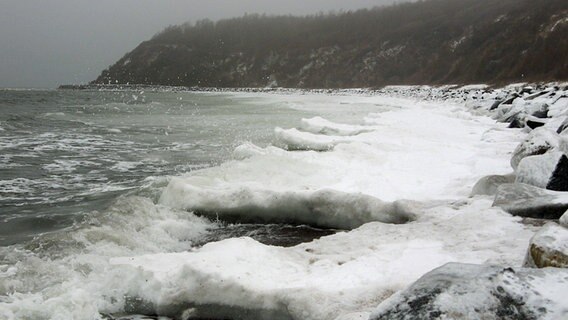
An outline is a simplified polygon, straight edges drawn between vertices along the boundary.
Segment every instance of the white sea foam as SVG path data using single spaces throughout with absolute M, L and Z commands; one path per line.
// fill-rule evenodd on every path
M 206 231 L 212 225 L 209 221 L 178 210 L 155 205 L 147 199 L 138 197 L 126 197 L 120 199 L 105 213 L 93 214 L 88 222 L 78 228 L 62 234 L 54 234 L 52 239 L 38 239 L 37 243 L 32 242 L 26 250 L 0 247 L 0 255 L 4 264 L 0 266 L 0 318 L 9 320 L 24 319 L 71 319 L 75 320 L 88 319 L 102 319 L 100 313 L 121 312 L 125 309 L 125 296 L 135 289 L 128 279 L 132 279 L 133 273 L 109 265 L 109 258 L 119 256 L 135 256 L 145 253 L 173 252 L 191 249 L 191 243 Z

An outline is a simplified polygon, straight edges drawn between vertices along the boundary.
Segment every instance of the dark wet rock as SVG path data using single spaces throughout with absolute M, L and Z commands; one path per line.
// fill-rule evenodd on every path
M 532 118 L 530 117 L 526 119 L 526 126 L 532 129 L 536 129 L 536 128 L 544 126 L 546 123 L 546 122 L 537 118 Z
M 493 206 L 499 207 L 511 214 L 517 216 L 544 219 L 559 219 L 568 208 L 568 193 L 548 190 L 521 183 L 515 183 L 513 184 L 503 184 L 498 187 Z
M 506 99 L 502 102 L 502 104 L 507 105 L 511 105 L 516 98 L 520 97 L 520 95 L 519 94 L 515 92 L 516 93 L 511 94 L 511 96 Z
M 226 239 L 238 237 L 249 237 L 263 244 L 276 246 L 289 247 L 297 245 L 301 243 L 310 242 L 316 239 L 333 234 L 341 230 L 333 229 L 324 229 L 303 225 L 271 224 L 240 224 L 220 223 L 219 227 L 214 229 L 209 230 L 208 234 L 199 239 L 194 243 L 194 247 L 198 247 L 210 242 L 220 241 Z
M 533 320 L 540 319 L 545 315 L 551 319 L 559 319 L 567 315 L 562 297 L 558 297 L 558 288 L 568 287 L 568 270 L 552 268 L 544 269 L 521 268 L 515 269 L 496 266 L 466 264 L 456 263 L 449 263 L 430 272 L 423 276 L 408 288 L 392 296 L 379 305 L 370 317 L 371 320 L 450 319 L 486 319 Z M 551 281 L 556 284 L 550 287 L 541 283 Z
M 561 147 L 561 138 L 555 131 L 543 127 L 542 128 L 538 128 L 532 131 L 527 136 L 517 147 L 514 151 L 511 160 L 511 166 L 516 170 L 521 160 L 528 156 L 543 154 L 552 149 Z
M 516 173 L 516 182 L 528 184 L 542 188 L 558 191 L 568 191 L 568 159 L 564 153 L 555 151 L 553 151 L 540 155 L 529 156 L 522 159 L 518 166 Z
M 525 262 L 525 266 L 530 267 L 544 268 L 547 267 L 568 268 L 568 229 L 555 223 L 549 223 L 536 233 L 530 241 L 526 259 Z
M 489 110 L 492 111 L 498 108 L 500 104 L 504 103 L 505 100 L 497 100 L 490 106 Z
M 514 116 L 509 120 L 509 124 L 508 128 L 524 128 L 527 116 L 527 114 L 525 113 L 519 113 Z
M 514 175 L 489 175 L 491 176 L 486 176 L 482 178 L 476 183 L 472 189 L 471 196 L 480 195 L 495 195 L 499 186 L 506 183 L 512 183 L 516 180 Z
M 546 188 L 550 190 L 561 191 L 568 191 L 568 158 L 564 153 L 559 160 L 554 171 L 551 176 L 549 182 L 546 187 Z

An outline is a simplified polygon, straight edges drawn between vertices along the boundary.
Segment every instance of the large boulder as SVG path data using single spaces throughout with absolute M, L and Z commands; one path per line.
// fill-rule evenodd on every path
M 554 131 L 544 127 L 539 127 L 529 133 L 525 139 L 520 143 L 514 151 L 511 160 L 511 166 L 516 170 L 521 160 L 527 156 L 543 154 L 552 149 L 560 148 L 562 143 L 560 136 Z
M 523 217 L 546 219 L 559 219 L 568 208 L 568 193 L 552 191 L 521 183 L 515 183 L 513 184 L 503 184 L 498 187 L 493 206 L 499 207 L 510 214 Z
M 526 259 L 525 262 L 525 266 L 541 268 L 550 267 L 568 268 L 568 229 L 555 223 L 549 223 L 536 233 L 530 241 Z
M 516 176 L 516 182 L 528 184 L 542 188 L 559 191 L 568 191 L 568 158 L 564 153 L 553 151 L 540 155 L 529 156 L 522 159 L 517 167 Z
M 521 100 L 519 103 L 515 103 L 511 106 L 504 106 L 498 110 L 497 115 L 497 120 L 501 122 L 506 122 L 511 123 L 509 127 L 514 128 L 520 128 L 524 127 L 528 118 L 547 118 L 548 114 L 549 107 L 546 103 L 538 102 L 532 102 Z
M 506 183 L 512 183 L 516 180 L 514 175 L 492 175 L 486 176 L 481 178 L 473 187 L 471 192 L 471 196 L 480 195 L 495 195 L 499 186 Z
M 426 274 L 409 287 L 382 302 L 370 316 L 370 320 L 453 319 L 479 319 L 494 320 L 564 319 L 568 317 L 564 292 L 568 289 L 568 270 L 553 268 L 542 269 L 522 268 L 514 269 L 495 266 L 449 263 Z

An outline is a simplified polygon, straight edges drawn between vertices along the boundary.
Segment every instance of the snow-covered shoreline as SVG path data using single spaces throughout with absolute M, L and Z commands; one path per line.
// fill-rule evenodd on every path
M 503 194 L 505 206 L 495 206 L 493 193 L 504 192 L 508 179 L 486 179 L 483 185 L 475 184 L 488 174 L 503 177 L 516 173 L 510 163 L 514 151 L 524 172 L 554 174 L 544 170 L 530 170 L 530 148 L 516 148 L 531 135 L 528 121 L 543 123 L 535 141 L 563 140 L 559 134 L 539 135 L 542 130 L 556 131 L 568 116 L 566 87 L 546 86 L 539 88 L 520 85 L 498 89 L 472 85 L 461 89 L 446 87 L 388 87 L 375 92 L 369 90 L 250 92 L 234 94 L 236 99 L 262 96 L 262 103 L 282 102 L 299 109 L 322 110 L 330 103 L 345 104 L 345 110 L 362 106 L 370 110 L 365 117 L 331 120 L 318 116 L 300 120 L 295 128 L 275 128 L 274 145 L 264 148 L 247 142 L 235 149 L 233 159 L 219 166 L 195 171 L 170 179 L 157 205 L 136 199 L 129 200 L 158 218 L 149 222 L 173 223 L 170 217 L 190 216 L 198 232 L 204 232 L 206 222 L 191 213 L 197 211 L 224 219 L 236 217 L 264 221 L 287 221 L 339 228 L 346 230 L 289 248 L 266 245 L 247 237 L 222 240 L 189 251 L 157 252 L 121 251 L 111 245 L 96 243 L 97 247 L 80 258 L 65 263 L 83 265 L 92 272 L 52 289 L 46 295 L 18 293 L 0 301 L 0 315 L 12 319 L 41 314 L 48 319 L 92 319 L 104 314 L 157 314 L 177 319 L 208 318 L 255 319 L 380 319 L 382 313 L 397 319 L 411 313 L 399 305 L 412 301 L 413 283 L 424 276 L 417 287 L 428 288 L 430 271 L 449 263 L 455 263 L 432 274 L 457 280 L 457 285 L 438 297 L 435 313 L 472 311 L 469 305 L 447 308 L 460 290 L 460 279 L 475 274 L 492 275 L 518 270 L 522 281 L 531 276 L 529 283 L 542 298 L 535 299 L 532 292 L 519 290 L 513 298 L 526 303 L 525 315 L 544 307 L 543 319 L 559 319 L 568 314 L 568 305 L 553 296 L 568 292 L 566 268 L 533 272 L 522 268 L 529 244 L 540 227 L 523 223 L 523 218 L 507 213 L 507 194 Z M 498 305 L 501 300 L 484 299 L 494 284 L 474 285 L 464 289 L 474 303 L 490 302 Z M 86 230 L 80 237 L 96 236 L 101 230 Z M 135 225 L 150 236 L 157 236 L 142 225 Z M 550 143 L 551 152 L 557 152 L 561 144 Z M 489 309 L 483 314 L 498 317 L 496 311 Z M 546 117 L 542 117 L 542 103 L 547 104 Z M 474 185 L 483 192 L 471 196 Z M 461 318 L 475 318 L 476 314 L 470 312 Z
M 414 208 L 415 221 L 399 225 L 371 222 L 351 231 L 329 236 L 290 248 L 266 246 L 248 238 L 232 239 L 209 244 L 194 252 L 111 259 L 113 265 L 127 268 L 138 274 L 135 293 L 159 313 L 171 316 L 248 318 L 281 319 L 365 319 L 381 301 L 434 268 L 450 262 L 521 267 L 530 238 L 537 228 L 522 224 L 520 219 L 492 206 L 492 196 L 465 196 L 474 181 L 484 175 L 509 173 L 509 154 L 518 142 L 505 127 L 474 114 L 492 115 L 503 111 L 492 108 L 499 99 L 505 100 L 516 89 L 512 87 L 495 91 L 473 86 L 452 97 L 450 89 L 419 88 L 415 91 L 399 87 L 389 88 L 403 97 L 434 101 L 442 100 L 465 101 L 465 107 L 416 102 L 397 110 L 379 114 L 367 120 L 374 128 L 349 135 L 333 136 L 328 133 L 349 132 L 347 125 L 326 123 L 317 130 L 301 130 L 308 123 L 323 123 L 322 119 L 304 120 L 299 129 L 276 129 L 276 135 L 288 150 L 304 150 L 299 154 L 270 149 L 250 151 L 245 159 L 172 181 L 162 196 L 163 203 L 188 209 L 210 210 L 222 215 L 226 208 L 246 215 L 263 204 L 268 208 L 259 215 L 282 214 L 289 217 L 293 212 L 279 212 L 276 208 L 291 202 L 289 190 L 320 190 L 325 187 L 349 193 L 360 192 L 382 199 L 427 200 Z M 301 215 L 317 215 L 339 208 L 334 214 L 351 215 L 333 194 L 322 208 L 305 211 Z M 543 318 L 556 319 L 567 312 L 560 299 L 530 306 L 547 308 Z M 301 164 L 276 172 L 267 163 L 284 165 L 298 160 Z M 555 292 L 568 290 L 565 281 L 553 286 Z M 259 175 L 250 176 L 249 168 L 262 168 Z M 515 105 L 526 106 L 516 116 L 533 105 L 522 101 Z M 349 205 L 355 210 L 360 200 L 352 200 Z M 540 287 L 545 298 L 550 288 Z M 391 178 L 384 173 L 388 170 L 396 174 Z M 295 169 L 313 166 L 307 171 Z M 244 309 L 251 313 L 242 317 Z M 271 174 L 264 177 L 265 169 Z

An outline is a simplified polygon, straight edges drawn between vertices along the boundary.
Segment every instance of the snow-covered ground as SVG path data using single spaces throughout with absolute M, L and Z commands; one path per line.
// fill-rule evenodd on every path
M 433 269 L 450 262 L 520 267 L 536 228 L 492 205 L 493 196 L 469 196 L 473 185 L 484 176 L 492 174 L 510 174 L 513 170 L 510 165 L 511 153 L 527 133 L 520 129 L 508 129 L 508 123 L 498 123 L 481 107 L 472 105 L 469 91 L 438 99 L 436 88 L 391 88 L 392 97 L 385 93 L 367 97 L 342 95 L 346 112 L 362 103 L 369 111 L 366 116 L 329 119 L 320 116 L 301 120 L 295 128 L 275 128 L 274 146 L 262 147 L 247 143 L 236 148 L 233 160 L 219 166 L 195 171 L 170 179 L 152 213 L 174 224 L 180 214 L 192 215 L 194 211 L 219 217 L 268 222 L 304 223 L 345 230 L 336 234 L 288 248 L 265 245 L 250 238 L 233 238 L 207 244 L 203 247 L 182 252 L 141 254 L 135 249 L 124 255 L 102 254 L 106 249 L 99 247 L 93 254 L 67 263 L 81 263 L 97 273 L 53 288 L 50 296 L 17 294 L 0 300 L 0 317 L 11 319 L 42 317 L 50 319 L 91 319 L 100 313 L 157 314 L 177 318 L 292 319 L 367 319 L 380 303 Z M 338 101 L 335 95 L 253 94 L 235 94 L 235 97 L 259 97 L 259 103 L 285 102 L 294 108 L 316 110 Z M 201 230 L 204 221 L 195 217 L 195 228 Z M 483 90 L 483 87 L 472 87 L 467 90 Z M 5 269 L 0 276 L 12 272 Z M 147 232 L 141 224 L 137 229 Z

